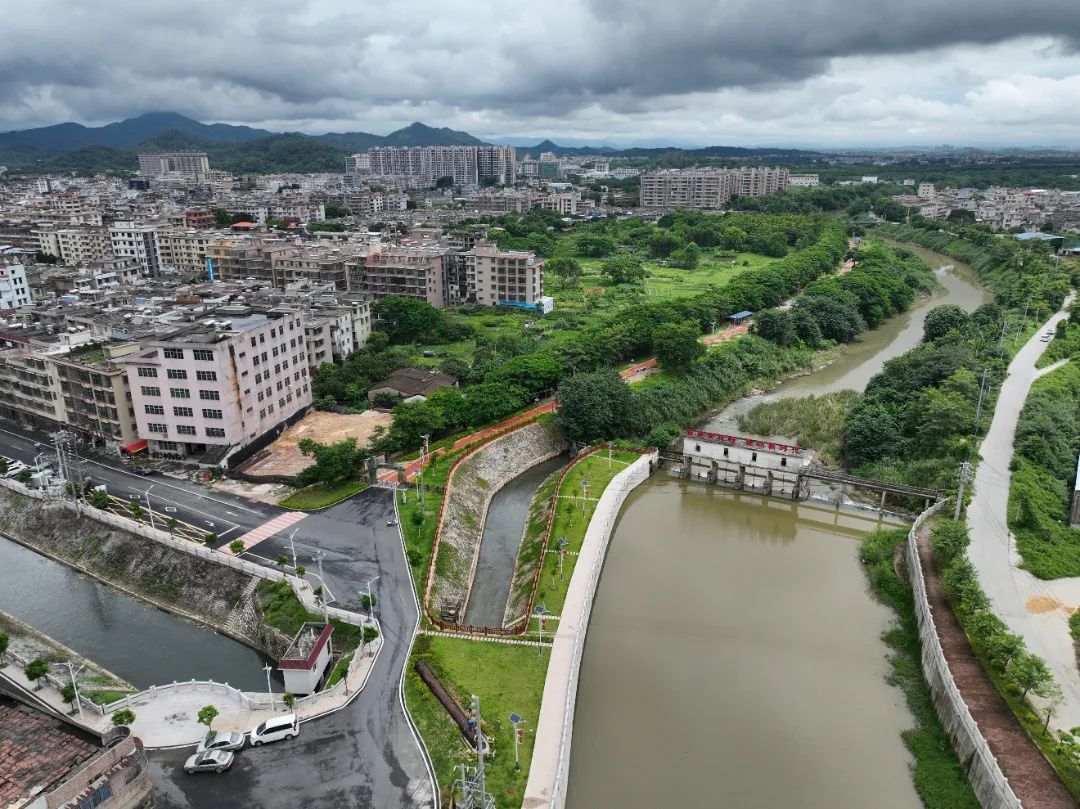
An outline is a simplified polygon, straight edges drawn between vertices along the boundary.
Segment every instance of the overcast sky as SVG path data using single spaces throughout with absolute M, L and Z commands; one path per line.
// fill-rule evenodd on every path
M 261 0 L 257 3 L 198 0 L 9 0 L 4 3 L 0 57 L 0 131 L 73 120 L 96 125 L 149 111 L 172 110 L 209 122 L 241 123 L 275 130 L 387 132 L 416 120 L 468 131 L 484 139 L 519 141 L 541 137 L 594 142 L 824 146 L 889 144 L 1080 145 L 1080 0 L 913 0 L 885 3 L 880 0 L 551 0 L 513 3 L 496 0 Z

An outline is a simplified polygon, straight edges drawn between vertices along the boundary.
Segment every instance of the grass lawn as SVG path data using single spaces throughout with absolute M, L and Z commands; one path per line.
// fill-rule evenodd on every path
M 365 481 L 353 480 L 347 480 L 338 483 L 330 484 L 315 484 L 301 489 L 280 501 L 279 505 L 286 508 L 302 510 L 309 510 L 323 508 L 339 502 L 365 489 L 368 485 Z
M 80 696 L 88 699 L 98 705 L 107 705 L 118 701 L 134 692 L 111 690 L 92 690 L 84 688 L 80 690 Z
M 256 595 L 259 611 L 264 623 L 276 629 L 292 639 L 305 621 L 322 621 L 321 615 L 308 612 L 293 592 L 291 586 L 286 582 L 278 582 L 263 580 L 257 585 Z M 336 652 L 344 655 L 350 653 L 357 648 L 360 642 L 361 628 L 332 618 L 330 623 L 334 626 L 333 643 Z
M 550 649 L 545 648 L 540 655 L 535 647 L 501 644 L 450 637 L 419 636 L 405 681 L 406 699 L 434 763 L 444 805 L 448 805 L 455 767 L 464 762 L 475 766 L 475 756 L 463 740 L 459 729 L 415 672 L 412 662 L 420 658 L 429 665 L 465 711 L 472 693 L 479 697 L 485 735 L 493 742 L 495 756 L 486 761 L 487 785 L 499 809 L 520 805 L 527 780 Z M 507 719 L 515 711 L 526 720 L 526 732 L 519 749 L 521 771 L 515 774 L 512 726 Z

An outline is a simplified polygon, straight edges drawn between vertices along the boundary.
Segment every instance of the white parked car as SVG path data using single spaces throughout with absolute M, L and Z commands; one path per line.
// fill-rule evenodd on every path
M 243 748 L 246 742 L 246 734 L 238 732 L 229 732 L 211 731 L 201 740 L 195 752 L 200 753 L 210 750 L 234 751 Z
M 187 759 L 184 766 L 185 772 L 189 774 L 212 771 L 219 773 L 223 772 L 233 764 L 234 756 L 233 752 L 218 750 L 210 750 L 200 753 L 196 753 Z
M 265 743 L 294 738 L 298 733 L 298 720 L 296 714 L 288 714 L 270 718 L 259 725 L 249 733 L 249 738 L 252 745 L 257 747 Z
M 26 464 L 18 461 L 14 461 L 8 464 L 7 470 L 3 473 L 5 478 L 14 478 L 21 472 L 30 468 Z

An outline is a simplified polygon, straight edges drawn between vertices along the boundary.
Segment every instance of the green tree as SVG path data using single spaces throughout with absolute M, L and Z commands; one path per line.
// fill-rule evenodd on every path
M 112 713 L 111 720 L 112 724 L 117 727 L 124 726 L 128 726 L 134 723 L 136 719 L 136 715 L 132 710 L 125 708 L 116 710 Z
M 76 696 L 76 690 L 74 684 L 70 682 L 63 684 L 60 690 L 61 697 L 65 703 L 66 703 L 70 706 L 75 702 Z
M 235 555 L 240 555 L 245 549 L 245 542 L 241 539 L 236 539 L 229 543 L 229 550 Z
M 620 254 L 605 261 L 602 268 L 603 273 L 609 277 L 615 284 L 628 284 L 640 283 L 644 280 L 648 273 L 641 261 L 633 255 L 627 254 Z
M 682 246 L 681 240 L 671 232 L 664 230 L 658 230 L 649 238 L 649 250 L 651 255 L 655 258 L 666 258 L 677 250 Z
M 95 508 L 102 510 L 106 509 L 108 506 L 110 501 L 106 491 L 94 489 L 90 494 L 90 504 Z
M 212 548 L 216 546 L 219 540 L 219 534 L 216 532 L 209 532 L 204 535 L 203 540 L 205 545 Z
M 289 557 L 285 554 L 279 554 L 276 559 L 276 565 L 279 569 L 283 571 L 285 566 L 289 563 Z
M 282 700 L 286 707 L 291 710 L 295 704 L 296 696 L 290 692 L 285 692 L 283 695 Z
M 419 402 L 401 403 L 393 408 L 394 420 L 384 440 L 390 450 L 402 450 L 417 447 L 421 444 L 423 435 L 434 435 L 444 428 L 446 420 L 441 410 L 429 401 L 417 401 Z
M 329 484 L 356 476 L 364 470 L 369 453 L 365 448 L 358 446 L 356 438 L 348 438 L 331 444 L 322 444 L 309 439 L 302 439 L 298 445 L 302 455 L 313 457 L 314 462 L 300 473 L 299 478 L 303 484 L 320 483 Z
M 1021 692 L 1021 699 L 1025 700 L 1028 693 L 1033 693 L 1039 696 L 1045 696 L 1054 684 L 1053 676 L 1045 662 L 1041 657 L 1029 652 L 1023 652 L 1014 658 L 1007 672 L 1012 682 Z
M 144 513 L 142 508 L 139 503 L 134 502 L 129 505 L 129 512 L 132 518 L 138 521 L 142 519 Z
M 170 516 L 166 521 L 166 527 L 170 535 L 174 533 L 178 526 L 178 522 L 176 518 Z
M 296 577 L 303 578 L 306 573 L 306 569 L 304 565 L 298 565 L 295 570 Z
M 8 635 L 5 633 L 0 633 L 0 662 L 2 662 L 4 655 L 8 648 L 10 640 Z
M 720 244 L 724 249 L 737 252 L 745 250 L 749 239 L 746 231 L 736 227 L 729 227 L 722 232 L 720 239 Z
M 219 711 L 213 704 L 200 707 L 197 716 L 197 720 L 198 722 L 207 726 L 208 730 L 211 729 L 213 721 L 219 715 Z
M 551 272 L 560 279 L 565 286 L 574 286 L 580 279 L 582 275 L 582 269 L 580 264 L 575 258 L 566 256 L 556 256 L 549 259 L 545 262 L 544 268 L 546 272 Z
M 853 468 L 895 454 L 900 447 L 903 436 L 890 410 L 879 403 L 864 400 L 853 405 L 845 419 L 844 430 L 844 454 L 847 466 Z
M 673 252 L 670 257 L 672 265 L 683 269 L 690 270 L 696 269 L 699 265 L 701 256 L 701 249 L 695 242 L 689 242 L 683 247 Z
M 582 256 L 596 258 L 606 256 L 615 250 L 615 244 L 613 240 L 605 236 L 601 236 L 589 234 L 585 234 L 578 237 L 577 242 L 577 253 Z
M 36 658 L 27 663 L 24 669 L 24 674 L 35 686 L 35 690 L 39 690 L 41 686 L 40 680 L 47 674 L 49 669 L 48 664 L 43 658 Z
M 933 341 L 939 339 L 954 330 L 961 331 L 967 324 L 970 316 L 958 305 L 946 304 L 935 307 L 928 312 L 925 319 L 923 341 Z
M 625 433 L 631 416 L 632 400 L 630 389 L 613 369 L 605 369 L 575 375 L 563 381 L 558 388 L 559 407 L 556 418 L 557 423 L 565 429 L 572 440 L 586 442 L 617 437 Z
M 349 215 L 349 209 L 343 205 L 331 203 L 324 204 L 324 211 L 326 218 L 331 219 L 343 218 Z
M 693 361 L 705 353 L 705 348 L 699 341 L 700 333 L 695 324 L 687 323 L 666 323 L 656 327 L 653 332 L 653 345 L 658 361 L 665 369 L 684 370 L 691 365 Z
M 392 343 L 424 342 L 429 343 L 438 342 L 442 336 L 446 326 L 445 314 L 425 301 L 405 297 L 389 296 L 377 300 L 372 307 L 372 312 Z
M 762 338 L 781 346 L 789 346 L 796 342 L 798 338 L 794 316 L 792 313 L 775 309 L 769 309 L 758 313 L 754 319 L 752 331 Z

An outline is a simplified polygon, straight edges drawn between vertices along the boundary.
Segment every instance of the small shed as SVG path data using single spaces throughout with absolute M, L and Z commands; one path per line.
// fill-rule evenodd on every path
M 743 323 L 753 315 L 753 312 L 746 310 L 730 315 L 730 320 L 732 324 L 737 325 Z
M 305 622 L 278 663 L 278 670 L 282 672 L 286 691 L 293 694 L 302 695 L 310 694 L 315 692 L 332 655 L 331 635 L 333 631 L 332 624 L 320 622 Z

